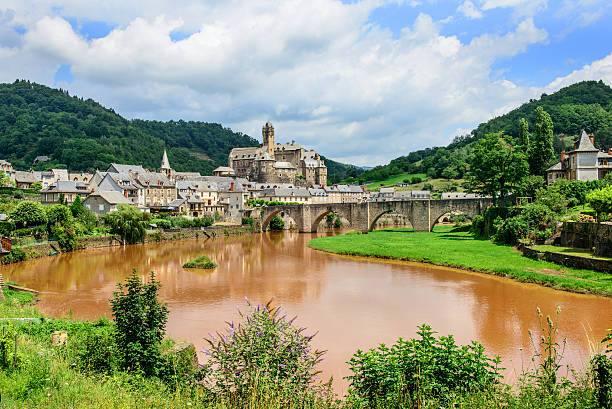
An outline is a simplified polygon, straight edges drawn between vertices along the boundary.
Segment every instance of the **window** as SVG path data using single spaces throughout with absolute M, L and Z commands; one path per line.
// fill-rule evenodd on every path
M 84 205 L 88 208 L 87 209 L 91 210 L 91 205 L 89 204 Z
M 99 211 L 104 211 L 104 204 L 100 204 L 99 207 Z

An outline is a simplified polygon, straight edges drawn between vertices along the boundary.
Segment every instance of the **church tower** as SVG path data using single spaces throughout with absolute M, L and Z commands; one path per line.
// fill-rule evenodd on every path
M 169 178 L 173 175 L 173 170 L 170 166 L 166 150 L 164 149 L 163 155 L 160 168 L 158 172 L 163 173 Z
M 274 158 L 274 128 L 271 122 L 269 120 L 262 129 L 263 143 L 263 147 L 267 152 L 269 154 Z

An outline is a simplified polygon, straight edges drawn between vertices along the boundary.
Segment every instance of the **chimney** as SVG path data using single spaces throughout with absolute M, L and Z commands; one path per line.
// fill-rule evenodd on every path
M 589 137 L 591 144 L 595 145 L 594 144 L 594 135 L 592 132 L 589 136 Z
M 235 184 L 236 183 L 232 182 L 230 187 L 230 191 L 232 192 L 235 191 Z
M 562 163 L 565 159 L 566 157 L 566 153 L 564 148 L 561 152 L 561 161 Z

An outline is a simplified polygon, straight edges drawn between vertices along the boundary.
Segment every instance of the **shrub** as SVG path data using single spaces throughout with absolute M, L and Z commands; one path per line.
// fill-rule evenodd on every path
M 271 301 L 265 305 L 253 307 L 247 300 L 249 311 L 245 313 L 240 312 L 241 322 L 237 323 L 232 322 L 228 323 L 226 334 L 211 335 L 207 341 L 211 347 L 205 352 L 209 358 L 205 367 L 206 378 L 213 391 L 225 393 L 232 392 L 239 397 L 246 397 L 251 387 L 258 383 L 290 384 L 294 392 L 305 391 L 314 383 L 314 378 L 317 373 L 316 366 L 322 359 L 324 352 L 316 350 L 310 345 L 314 335 L 303 335 L 303 329 L 293 326 L 294 319 L 288 320 L 278 307 L 271 307 Z
M 151 222 L 157 225 L 158 228 L 165 229 L 170 229 L 172 228 L 172 224 L 170 220 L 162 219 L 155 219 L 151 221 Z
M 285 226 L 284 222 L 280 216 L 276 215 L 271 220 L 269 224 L 270 230 L 275 231 L 279 231 L 284 230 Z
M 192 223 L 194 227 L 207 227 L 211 226 L 214 222 L 214 219 L 209 217 L 204 217 L 200 218 L 197 218 L 193 219 Z
M 417 184 L 422 182 L 422 178 L 418 176 L 414 176 L 410 181 L 411 184 Z
M 157 299 L 161 283 L 155 280 L 155 274 L 151 271 L 148 283 L 143 284 L 135 269 L 126 279 L 125 284 L 118 283 L 118 291 L 113 292 L 113 297 L 110 301 L 112 313 L 116 324 L 115 336 L 122 367 L 128 370 L 141 370 L 146 375 L 157 375 L 162 365 L 161 361 L 160 344 L 164 336 L 168 313 L 168 308 Z
M 243 216 L 241 225 L 248 225 L 253 226 L 254 224 L 254 218 L 252 217 L 244 217 Z
M 477 237 L 481 238 L 485 237 L 485 220 L 483 215 L 477 215 L 473 218 L 470 230 L 471 234 Z
M 336 228 L 341 228 L 343 224 L 341 218 L 338 216 L 336 216 L 334 220 L 333 227 Z
M 113 371 L 117 365 L 117 357 L 119 354 L 115 340 L 114 327 L 101 320 L 94 324 L 95 326 L 90 330 L 78 332 L 73 343 L 78 346 L 76 353 L 77 359 L 80 367 L 87 371 L 109 373 Z
M 47 220 L 44 207 L 38 202 L 28 201 L 23 201 L 18 204 L 14 210 L 9 213 L 10 219 L 14 222 L 16 226 L 25 227 L 45 224 Z
M 527 236 L 528 230 L 528 226 L 526 222 L 520 217 L 513 217 L 511 218 L 505 219 L 497 229 L 495 236 L 495 241 L 501 243 L 512 245 L 517 243 L 519 239 Z
M 194 260 L 183 264 L 183 268 L 194 268 L 211 269 L 217 267 L 217 264 L 211 261 L 209 257 L 205 255 L 202 255 Z
M 554 219 L 554 212 L 547 206 L 541 203 L 536 202 L 527 205 L 521 212 L 520 216 L 527 224 L 529 230 L 546 229 L 549 225 Z
M 26 260 L 27 257 L 26 254 L 22 249 L 18 248 L 13 248 L 10 252 L 1 259 L 2 264 L 9 264 Z
M 595 190 L 587 194 L 586 199 L 589 204 L 596 211 L 598 222 L 602 215 L 612 213 L 612 185 L 605 187 L 601 189 Z
M 13 222 L 9 221 L 0 221 L 0 235 L 5 236 L 10 236 L 15 229 L 15 225 Z
M 421 339 L 399 340 L 390 347 L 383 345 L 365 352 L 359 351 L 350 359 L 349 364 L 352 375 L 346 378 L 350 381 L 349 394 L 349 402 L 355 403 L 359 407 L 421 407 L 419 400 L 423 396 L 442 399 L 451 399 L 453 393 L 487 389 L 501 378 L 497 366 L 500 358 L 492 359 L 485 355 L 483 346 L 474 340 L 469 346 L 457 346 L 452 336 L 434 337 L 436 333 L 427 325 L 421 325 L 417 332 Z

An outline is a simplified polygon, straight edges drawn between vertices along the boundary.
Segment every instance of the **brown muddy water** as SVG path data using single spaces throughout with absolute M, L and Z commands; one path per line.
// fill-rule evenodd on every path
M 317 235 L 285 232 L 212 239 L 204 239 L 86 250 L 33 260 L 0 268 L 4 278 L 41 291 L 39 307 L 43 313 L 56 317 L 72 314 L 74 318 L 93 319 L 101 315 L 110 316 L 108 300 L 116 286 L 134 267 L 142 275 L 154 270 L 162 283 L 161 297 L 169 306 L 168 336 L 194 342 L 201 350 L 208 333 L 223 330 L 225 321 L 237 320 L 236 307 L 245 308 L 245 297 L 254 302 L 264 302 L 273 297 L 289 314 L 298 316 L 297 323 L 312 332 L 320 331 L 314 340 L 317 347 L 328 350 L 322 369 L 325 379 L 333 375 L 338 393 L 346 393 L 347 383 L 341 379 L 349 374 L 346 362 L 356 350 L 393 342 L 399 337 L 414 337 L 417 325 L 427 323 L 442 334 L 454 334 L 458 342 L 467 343 L 474 338 L 484 344 L 489 354 L 501 354 L 508 380 L 512 381 L 522 367 L 531 365 L 531 345 L 528 329 L 539 335 L 539 326 L 535 308 L 540 307 L 545 314 L 552 314 L 560 306 L 560 338 L 567 338 L 566 361 L 580 368 L 589 355 L 590 344 L 598 344 L 612 324 L 612 299 L 573 294 L 486 275 L 414 263 L 382 262 L 337 256 L 312 250 L 305 245 Z M 220 266 L 212 271 L 183 269 L 182 264 L 201 255 L 207 255 Z

